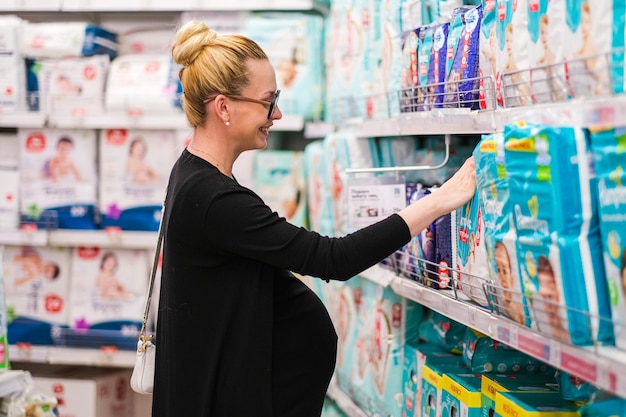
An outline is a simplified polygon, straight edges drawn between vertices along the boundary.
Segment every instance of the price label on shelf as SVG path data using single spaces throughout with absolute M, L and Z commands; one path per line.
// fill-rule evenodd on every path
M 573 350 L 567 349 L 564 345 L 561 353 L 560 368 L 564 370 L 580 377 L 585 380 L 594 384 L 598 384 L 598 365 L 596 361 L 587 359 L 580 352 L 576 352 Z
M 518 343 L 520 348 L 526 353 L 538 359 L 545 361 L 549 361 L 551 357 L 551 348 L 550 344 L 543 341 L 529 331 L 525 331 L 521 330 L 518 335 Z
M 348 225 L 352 228 L 359 228 L 367 226 L 377 222 L 399 211 L 406 206 L 406 200 L 405 181 L 404 176 L 387 176 L 363 178 L 349 178 L 347 190 L 348 194 Z
M 511 347 L 518 349 L 519 344 L 518 337 L 519 333 L 519 329 L 514 325 L 510 325 L 506 323 L 500 322 L 504 319 L 498 318 L 494 318 L 499 321 L 494 328 L 494 333 L 492 337 Z

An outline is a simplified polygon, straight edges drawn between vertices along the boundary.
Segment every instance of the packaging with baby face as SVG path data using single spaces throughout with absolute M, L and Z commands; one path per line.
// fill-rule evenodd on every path
M 22 247 L 4 246 L 2 261 L 4 285 L 8 318 L 8 333 L 12 344 L 21 342 L 39 345 L 52 345 L 59 341 L 61 329 L 66 328 L 69 322 L 69 296 L 71 269 L 71 250 L 67 248 L 41 247 L 26 246 Z
M 566 13 L 563 31 L 563 50 L 564 58 L 567 63 L 567 80 L 568 90 L 572 98 L 596 96 L 604 96 L 617 92 L 623 91 L 623 52 L 610 53 L 613 49 L 624 48 L 624 0 L 616 0 L 600 2 L 593 2 L 586 0 L 567 0 L 565 9 Z
M 20 198 L 21 221 L 34 224 L 41 228 L 94 229 L 96 225 L 95 211 L 97 186 L 96 163 L 96 132 L 91 130 L 31 129 L 18 129 L 20 148 L 20 179 L 22 186 Z
M 565 20 L 565 2 L 561 1 L 535 0 L 528 0 L 528 29 L 529 37 L 528 62 L 530 70 L 530 79 L 531 99 L 533 103 L 544 103 L 565 100 L 568 96 L 566 83 L 563 47 L 561 40 L 564 36 Z
M 268 205 L 281 216 L 286 218 L 290 222 L 298 226 L 306 226 L 306 197 L 304 173 L 302 169 L 303 165 L 303 156 L 301 152 L 293 151 L 265 150 L 256 154 L 254 161 L 255 180 L 254 189 Z
M 148 252 L 141 250 L 110 249 L 94 247 L 77 247 L 72 250 L 72 270 L 69 320 L 71 328 L 67 333 L 64 343 L 73 346 L 86 346 L 95 347 L 103 345 L 112 345 L 125 349 L 135 349 L 137 336 L 140 329 L 149 277 L 149 267 Z
M 557 339 L 580 345 L 590 344 L 595 341 L 610 342 L 613 337 L 602 253 L 598 214 L 594 202 L 596 198 L 595 173 L 592 168 L 587 137 L 581 128 L 557 128 L 520 122 L 505 126 L 505 157 L 509 178 L 510 196 L 517 232 L 517 245 L 519 268 L 524 290 L 531 303 L 532 327 Z
M 521 282 L 517 265 L 518 256 L 515 243 L 517 234 L 512 214 L 507 167 L 505 158 L 504 137 L 502 131 L 483 137 L 473 153 L 477 169 L 477 191 L 480 208 L 484 221 L 484 243 L 487 254 L 489 277 L 495 284 L 495 289 L 490 292 L 491 300 L 499 313 L 509 317 L 518 323 L 525 325 L 528 321 L 527 314 L 526 302 L 522 294 Z
M 499 103 L 508 107 L 527 105 L 531 104 L 529 81 L 527 70 L 528 66 L 528 27 L 527 0 L 496 0 L 496 36 L 498 47 L 496 62 L 496 92 Z
M 115 226 L 127 230 L 158 230 L 165 191 L 170 171 L 175 160 L 178 155 L 176 137 L 173 131 L 161 131 L 114 129 L 102 130 L 99 145 L 100 192 L 99 203 L 103 227 Z

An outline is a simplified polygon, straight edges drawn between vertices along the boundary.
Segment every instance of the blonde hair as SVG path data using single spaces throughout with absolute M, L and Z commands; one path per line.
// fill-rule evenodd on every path
M 203 101 L 212 95 L 220 94 L 231 95 L 240 95 L 241 91 L 248 83 L 248 73 L 247 60 L 252 59 L 268 60 L 267 56 L 257 43 L 245 36 L 233 34 L 227 35 L 219 35 L 204 23 L 195 21 L 189 21 L 179 28 L 172 46 L 172 55 L 174 62 L 182 66 L 179 75 L 184 92 L 183 107 L 189 124 L 194 127 L 204 124 L 206 117 L 206 106 Z

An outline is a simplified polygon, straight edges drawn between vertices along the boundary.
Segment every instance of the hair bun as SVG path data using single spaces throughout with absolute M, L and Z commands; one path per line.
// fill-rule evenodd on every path
M 178 64 L 186 67 L 192 64 L 206 46 L 210 46 L 214 43 L 218 36 L 216 32 L 208 27 L 205 23 L 196 21 L 191 21 L 186 23 L 177 31 L 175 39 L 172 45 L 172 56 L 174 61 Z

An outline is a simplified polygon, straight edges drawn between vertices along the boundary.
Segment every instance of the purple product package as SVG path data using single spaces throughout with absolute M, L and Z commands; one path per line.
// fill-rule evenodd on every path
M 429 89 L 428 94 L 428 99 L 432 102 L 434 108 L 441 108 L 443 102 L 445 87 L 446 70 L 447 48 L 447 38 L 450 23 L 446 22 L 435 27 L 433 36 L 433 40 L 428 78 Z
M 435 234 L 435 261 L 437 264 L 437 270 L 436 281 L 430 282 L 430 286 L 436 289 L 447 289 L 451 288 L 451 278 L 453 247 L 452 215 L 450 213 L 440 217 L 434 222 Z

